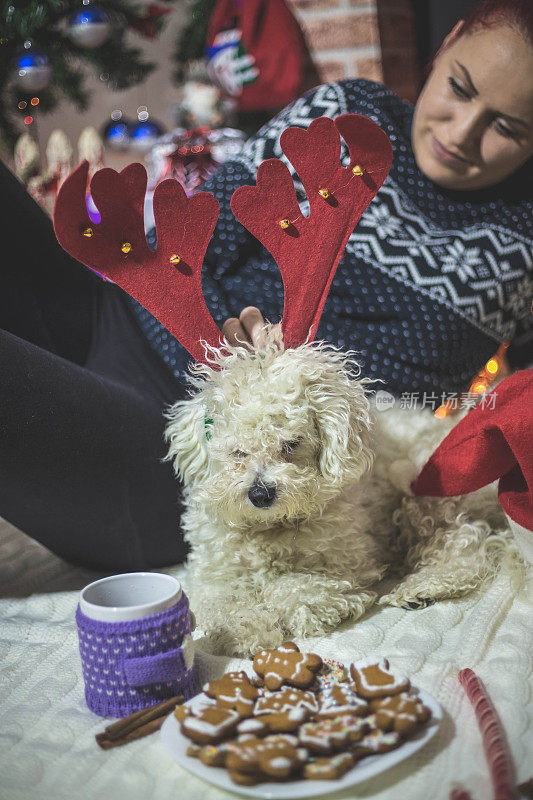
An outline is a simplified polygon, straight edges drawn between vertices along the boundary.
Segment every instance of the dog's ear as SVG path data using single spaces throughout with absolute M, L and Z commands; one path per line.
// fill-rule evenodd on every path
M 358 479 L 372 466 L 373 458 L 370 406 L 362 383 L 332 369 L 325 371 L 319 379 L 308 384 L 306 392 L 310 406 L 314 413 L 315 424 L 320 438 L 321 448 L 318 458 L 320 471 L 324 478 L 332 485 L 342 486 L 347 483 Z
M 205 400 L 198 394 L 190 399 L 177 401 L 167 412 L 166 416 L 168 423 L 165 432 L 165 438 L 169 445 L 168 453 L 164 460 L 173 462 L 174 470 L 176 474 L 186 485 L 204 480 L 208 472 L 209 460 L 208 441 L 211 435 L 210 431 L 213 421 L 209 416 L 205 404 Z

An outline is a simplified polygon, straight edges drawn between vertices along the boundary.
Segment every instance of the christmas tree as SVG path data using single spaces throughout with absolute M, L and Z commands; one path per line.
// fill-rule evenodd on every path
M 142 35 L 152 37 L 160 30 L 165 16 L 171 9 L 152 2 L 147 10 L 130 0 L 98 0 L 98 7 L 86 0 L 1 0 L 0 5 L 0 132 L 6 142 L 12 145 L 25 125 L 31 124 L 36 113 L 51 112 L 63 95 L 83 111 L 88 107 L 89 94 L 85 87 L 85 64 L 111 89 L 124 89 L 143 81 L 156 65 L 143 60 L 141 50 L 125 42 L 125 33 L 132 28 Z
M 206 40 L 210 17 L 215 5 L 216 0 L 192 0 L 188 10 L 188 21 L 182 30 L 177 42 L 174 58 L 176 62 L 175 79 L 178 84 L 183 83 L 186 78 L 187 70 L 189 64 L 203 58 L 205 54 Z

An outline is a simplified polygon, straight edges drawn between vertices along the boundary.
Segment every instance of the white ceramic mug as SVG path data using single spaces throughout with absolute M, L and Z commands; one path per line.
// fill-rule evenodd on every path
M 150 616 L 171 607 L 180 601 L 182 594 L 182 587 L 178 580 L 165 574 L 148 572 L 135 572 L 111 576 L 90 583 L 80 592 L 79 605 L 83 614 L 92 619 L 103 622 L 123 622 Z M 191 623 L 194 618 L 191 613 Z
M 92 582 L 80 592 L 76 618 L 87 706 L 95 713 L 104 716 L 123 717 L 175 695 L 182 694 L 188 699 L 196 694 L 196 682 L 194 672 L 194 648 L 191 636 L 194 618 L 189 609 L 189 602 L 178 580 L 166 574 L 147 572 L 139 572 L 115 575 Z

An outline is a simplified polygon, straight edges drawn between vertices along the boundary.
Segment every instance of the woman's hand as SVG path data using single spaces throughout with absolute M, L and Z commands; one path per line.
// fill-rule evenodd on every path
M 266 324 L 261 312 L 257 307 L 249 306 L 242 310 L 238 319 L 234 317 L 227 319 L 223 325 L 222 332 L 231 345 L 236 345 L 244 343 L 251 345 L 250 349 L 256 349 L 264 346 L 265 340 L 265 331 L 262 329 Z M 275 341 L 281 345 L 282 340 L 281 333 L 281 323 L 272 326 L 274 333 Z

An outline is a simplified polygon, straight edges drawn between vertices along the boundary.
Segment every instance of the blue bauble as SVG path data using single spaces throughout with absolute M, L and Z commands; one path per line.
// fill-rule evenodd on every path
M 151 149 L 155 142 L 164 132 L 164 128 L 154 120 L 149 119 L 139 121 L 134 124 L 132 132 L 132 146 L 136 149 L 142 152 L 146 152 Z
M 116 121 L 111 120 L 105 127 L 103 131 L 103 135 L 104 143 L 111 148 L 117 150 L 124 150 L 128 149 L 131 143 L 131 124 L 124 120 Z
M 16 78 L 17 83 L 20 88 L 29 93 L 37 92 L 43 89 L 48 85 L 51 75 L 51 70 L 49 61 L 46 55 L 32 48 L 30 48 L 16 59 L 15 69 L 17 73 Z
M 81 47 L 87 49 L 93 49 L 102 45 L 108 37 L 111 26 L 107 14 L 101 9 L 95 6 L 89 6 L 71 15 L 69 22 L 69 30 L 72 40 Z

